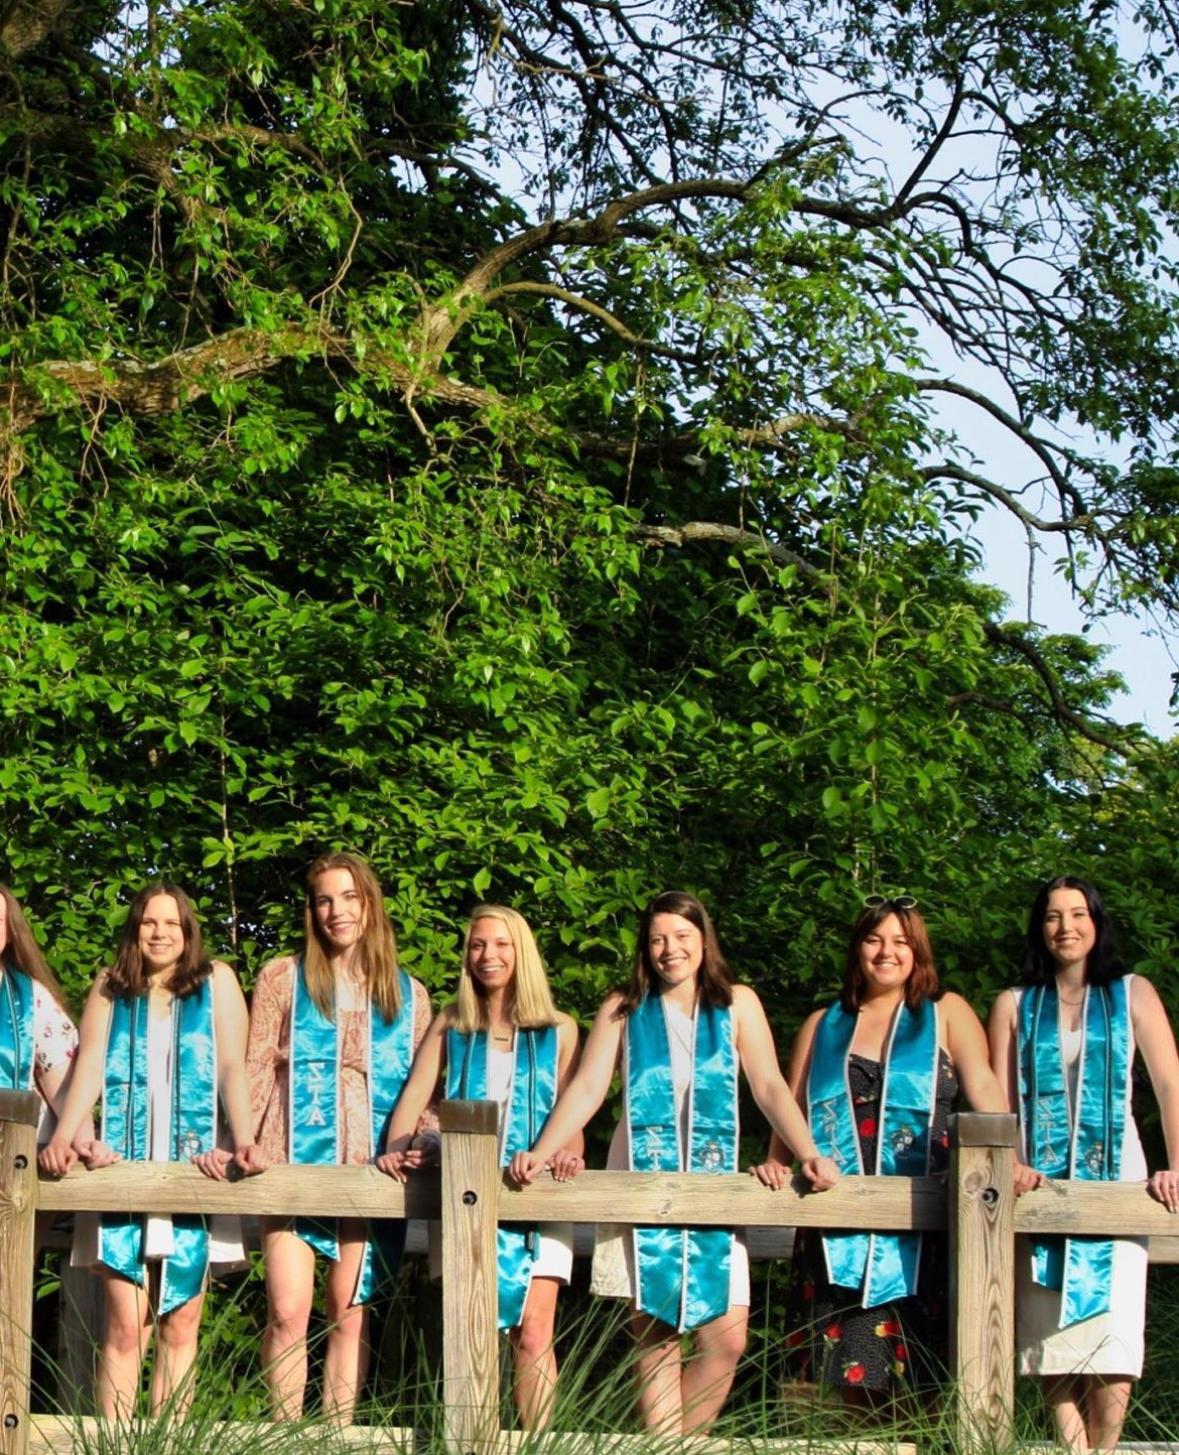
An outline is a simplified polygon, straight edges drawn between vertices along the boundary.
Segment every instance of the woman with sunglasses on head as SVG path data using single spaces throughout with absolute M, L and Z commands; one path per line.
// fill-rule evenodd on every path
M 47 1139 L 64 1099 L 77 1048 L 77 1031 L 63 1004 L 62 993 L 26 921 L 19 902 L 8 887 L 0 883 L 0 1086 L 11 1089 L 36 1091 L 43 1101 L 39 1132 Z
M 275 1163 L 364 1165 L 383 1147 L 385 1128 L 430 1020 L 427 990 L 398 967 L 396 943 L 378 882 L 369 864 L 355 853 L 337 852 L 318 857 L 307 872 L 303 950 L 265 965 L 253 994 L 248 1059 L 253 1108 L 259 1144 Z M 322 1414 L 349 1425 L 369 1364 L 369 1305 L 387 1293 L 401 1261 L 405 1222 L 265 1217 L 261 1224 L 269 1316 L 262 1343 L 263 1368 L 275 1421 L 294 1420 L 302 1416 L 308 1369 L 307 1332 L 313 1302 L 316 1254 L 329 1260 L 324 1289 L 328 1326 L 324 1357 Z
M 808 1016 L 793 1044 L 789 1070 L 790 1086 L 805 1108 L 820 1150 L 832 1157 L 843 1174 L 922 1176 L 947 1170 L 949 1153 L 948 1117 L 961 1093 L 973 1111 L 1006 1111 L 1003 1095 L 990 1067 L 984 1028 L 962 997 L 941 989 L 926 928 L 913 896 L 869 897 L 854 925 L 846 953 L 840 1000 Z M 948 1325 L 945 1236 L 862 1232 L 831 1234 L 802 1229 L 796 1243 L 788 1310 L 790 1359 L 797 1377 L 838 1387 L 849 1404 L 872 1405 L 908 1390 L 934 1390 L 945 1378 Z M 780 1142 L 775 1136 L 768 1161 L 752 1171 L 769 1186 L 781 1187 L 789 1176 Z
M 98 976 L 83 1013 L 75 1070 L 56 1131 L 38 1158 L 43 1171 L 61 1176 L 79 1159 L 90 1169 L 118 1160 L 193 1161 L 209 1178 L 224 1179 L 231 1161 L 243 1172 L 260 1172 L 268 1163 L 252 1141 L 245 1067 L 247 1016 L 244 997 L 230 966 L 207 958 L 192 903 L 176 885 L 159 882 L 140 891 L 132 902 L 113 965 Z M 218 1266 L 243 1267 L 243 1253 L 237 1219 L 133 1215 L 78 1219 L 71 1263 L 98 1268 L 105 1282 L 106 1322 L 98 1363 L 96 1400 L 101 1416 L 126 1420 L 135 1412 L 142 1363 L 154 1331 L 159 1338 L 151 1386 L 151 1414 L 183 1413 L 191 1401 L 200 1319 L 209 1272 Z M 89 1117 L 102 1096 L 102 1140 L 90 1140 Z M 225 1130 L 237 1151 L 220 1146 Z
M 1160 1109 L 1169 1165 L 1146 1181 L 1146 1190 L 1172 1212 L 1179 1211 L 1179 1058 L 1168 1016 L 1154 987 L 1143 976 L 1126 974 L 1099 892 L 1083 879 L 1062 875 L 1043 884 L 1033 903 L 1028 923 L 1022 985 L 999 996 L 990 1015 L 991 1052 L 996 1074 L 1021 1125 L 1023 1188 L 1051 1178 L 1136 1181 L 1148 1179 L 1145 1156 L 1131 1109 L 1131 1073 L 1136 1050 L 1141 1050 Z M 1022 1240 L 1017 1252 L 1017 1345 L 1020 1372 L 1041 1379 L 1060 1441 L 1073 1449 L 1111 1449 L 1119 1442 L 1133 1382 L 1142 1370 L 1147 1252 L 1142 1241 L 1047 1238 Z
M 473 909 L 466 931 L 456 1001 L 437 1015 L 415 1059 L 411 1076 L 390 1123 L 386 1154 L 376 1160 L 379 1169 L 399 1180 L 437 1159 L 438 1138 L 414 1132 L 442 1077 L 447 1099 L 486 1099 L 498 1103 L 501 1159 L 504 1163 L 535 1140 L 576 1067 L 579 1037 L 573 1020 L 555 1008 L 541 955 L 527 921 L 513 909 L 486 903 Z M 553 1344 L 558 1287 L 569 1282 L 572 1265 L 572 1225 L 550 1224 L 534 1230 L 505 1226 L 498 1229 L 498 1326 L 509 1334 L 514 1360 L 514 1398 L 524 1429 L 541 1430 L 549 1420 L 558 1376 Z M 582 1167 L 582 1137 L 576 1133 L 555 1149 L 549 1169 L 561 1181 Z
M 630 987 L 607 998 L 595 1019 L 580 1067 L 531 1152 L 516 1155 L 510 1173 L 519 1182 L 530 1182 L 569 1139 L 580 1132 L 603 1102 L 617 1067 L 623 1071 L 624 1114 L 610 1146 L 608 1168 L 633 1170 L 735 1172 L 738 1154 L 737 1073 L 743 1070 L 756 1101 L 780 1137 L 802 1160 L 802 1172 L 815 1189 L 829 1188 L 838 1177 L 833 1163 L 821 1155 L 780 1071 L 770 1029 L 758 996 L 747 986 L 735 984 L 705 907 L 692 895 L 672 891 L 655 897 L 642 913 Z M 708 1430 L 724 1404 L 746 1341 L 749 1298 L 748 1256 L 742 1239 L 727 1229 L 637 1228 L 598 1240 L 592 1291 L 633 1302 L 632 1326 L 638 1345 L 639 1410 L 645 1426 L 669 1437 Z M 683 1332 L 692 1332 L 696 1354 L 685 1361 L 680 1347 Z

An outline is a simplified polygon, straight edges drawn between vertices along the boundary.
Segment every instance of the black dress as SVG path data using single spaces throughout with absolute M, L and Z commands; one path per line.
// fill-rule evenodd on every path
M 916 1294 L 868 1309 L 859 1306 L 857 1291 L 831 1284 L 827 1277 L 820 1231 L 804 1228 L 798 1232 L 787 1302 L 787 1359 L 790 1374 L 797 1379 L 888 1394 L 942 1384 L 947 1379 L 948 1321 L 948 1252 L 945 1234 L 927 1232 L 923 1235 Z M 853 1054 L 849 1057 L 848 1076 L 864 1168 L 874 1168 L 883 1073 L 882 1063 Z M 960 1087 L 949 1055 L 940 1051 L 931 1137 L 930 1172 L 935 1175 L 947 1170 L 949 1158 L 948 1120 Z

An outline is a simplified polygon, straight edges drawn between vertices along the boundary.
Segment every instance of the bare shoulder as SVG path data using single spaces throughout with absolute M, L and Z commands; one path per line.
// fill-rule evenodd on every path
M 958 1022 L 965 1021 L 977 1023 L 979 1018 L 970 1003 L 957 992 L 945 991 L 938 1003 L 940 1011 L 950 1020 Z
M 554 1023 L 560 1033 L 568 1033 L 579 1034 L 579 1029 L 578 1024 L 574 1018 L 565 1012 L 557 1010 L 556 1015 L 556 1019 Z
M 1130 1004 L 1132 1013 L 1136 1018 L 1143 1015 L 1152 1016 L 1158 1015 L 1166 1017 L 1166 1011 L 1158 992 L 1152 982 L 1141 974 L 1130 975 Z

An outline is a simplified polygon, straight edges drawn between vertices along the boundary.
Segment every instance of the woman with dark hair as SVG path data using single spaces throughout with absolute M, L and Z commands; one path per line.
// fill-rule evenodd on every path
M 1022 985 L 999 995 L 990 1016 L 991 1059 L 1010 1106 L 1019 1115 L 1024 1163 L 1021 1186 L 1031 1188 L 1046 1177 L 1130 1181 L 1147 1179 L 1146 1159 L 1131 1110 L 1131 1072 L 1136 1050 L 1141 1050 L 1160 1110 L 1169 1166 L 1146 1180 L 1146 1191 L 1173 1212 L 1179 1210 L 1179 1058 L 1168 1016 L 1154 987 L 1144 977 L 1127 974 L 1117 951 L 1114 933 L 1097 890 L 1082 878 L 1061 875 L 1040 887 L 1029 916 Z M 1112 1449 L 1120 1438 L 1133 1381 L 1142 1374 L 1147 1248 L 1139 1241 L 1047 1238 L 1023 1241 L 1017 1259 L 1017 1343 L 1020 1372 L 1042 1379 L 1059 1439 L 1074 1449 Z
M 608 1168 L 646 1171 L 736 1172 L 738 1152 L 738 1069 L 743 1070 L 757 1102 L 780 1137 L 802 1161 L 802 1172 L 816 1190 L 831 1187 L 838 1177 L 833 1162 L 821 1155 L 780 1071 L 770 1029 L 758 997 L 749 987 L 734 983 L 705 907 L 692 895 L 672 891 L 655 897 L 642 914 L 630 986 L 607 997 L 592 1026 L 580 1067 L 531 1152 L 520 1152 L 510 1165 L 517 1182 L 530 1182 L 568 1140 L 581 1131 L 601 1105 L 617 1067 L 622 1066 L 624 1112 L 609 1149 Z M 631 1299 L 638 1354 L 639 1410 L 646 1427 L 673 1436 L 707 1430 L 721 1410 L 746 1341 L 749 1298 L 748 1258 L 743 1240 L 728 1229 L 636 1228 L 627 1234 L 598 1239 L 592 1288 L 601 1295 Z M 694 1334 L 695 1358 L 682 1359 L 681 1333 Z
M 972 1009 L 960 996 L 941 990 L 927 930 L 913 897 L 870 898 L 854 924 L 847 951 L 840 1000 L 808 1016 L 793 1043 L 789 1071 L 791 1089 L 805 1107 L 820 1150 L 832 1158 L 842 1174 L 925 1176 L 948 1167 L 948 1119 L 960 1092 L 974 1111 L 1007 1110 L 988 1061 L 985 1032 Z M 787 1311 L 792 1364 L 798 1377 L 838 1387 L 849 1404 L 873 1404 L 907 1390 L 931 1390 L 944 1380 L 948 1330 L 945 1238 L 935 1235 L 863 1233 L 820 1234 L 806 1229 L 798 1235 Z M 752 1170 L 768 1186 L 781 1187 L 788 1176 L 783 1148 L 775 1136 L 767 1162 Z
M 79 1160 L 92 1169 L 115 1160 L 192 1161 L 208 1176 L 221 1179 L 232 1160 L 244 1172 L 262 1171 L 267 1162 L 252 1141 L 244 1061 L 248 1014 L 238 981 L 228 965 L 207 959 L 191 902 L 177 886 L 159 882 L 140 891 L 132 902 L 113 965 L 98 976 L 83 1013 L 76 1067 L 55 1134 L 39 1155 L 42 1170 L 60 1176 Z M 210 1267 L 243 1262 L 237 1219 L 213 1219 L 210 1228 L 198 1217 L 104 1215 L 101 1220 L 79 1218 L 71 1262 L 100 1269 L 106 1293 L 106 1325 L 98 1363 L 96 1399 L 100 1415 L 128 1420 L 134 1412 L 142 1363 L 154 1328 L 160 1348 L 151 1383 L 151 1413 L 184 1412 L 191 1400 L 200 1316 Z M 89 1113 L 101 1095 L 103 1109 L 101 1141 L 90 1140 Z M 221 1147 L 222 1115 L 236 1151 Z
M 396 943 L 378 881 L 365 859 L 340 851 L 318 857 L 307 872 L 302 951 L 270 961 L 260 973 L 253 995 L 248 1054 L 249 1079 L 258 1141 L 270 1159 L 280 1163 L 361 1165 L 371 1162 L 384 1145 L 385 1128 L 431 1017 L 428 991 L 398 967 Z M 323 1414 L 349 1424 L 368 1369 L 368 1305 L 386 1293 L 400 1263 L 406 1225 L 401 1221 L 289 1219 L 263 1218 L 263 1245 L 269 1316 L 262 1344 L 263 1367 L 275 1420 L 297 1419 L 302 1415 L 308 1368 L 306 1337 L 313 1302 L 316 1253 L 330 1260 L 324 1287 L 328 1329 L 324 1355 Z
M 8 887 L 0 883 L 0 1086 L 17 1090 L 37 1090 L 43 1102 L 40 1131 L 47 1138 L 52 1129 L 54 1113 L 62 1106 L 77 1047 L 77 1031 L 63 1004 L 62 993 L 26 921 L 19 902 Z
M 398 1179 L 436 1159 L 437 1137 L 417 1130 L 444 1073 L 447 1098 L 491 1100 L 498 1105 L 501 1163 L 535 1141 L 577 1065 L 577 1025 L 554 1005 L 542 957 L 528 923 L 519 913 L 502 905 L 484 904 L 473 909 L 466 929 L 456 1002 L 440 1011 L 423 1041 L 388 1131 L 387 1152 L 376 1161 L 379 1169 Z M 557 1372 L 553 1339 L 558 1288 L 569 1281 L 572 1267 L 572 1224 L 549 1224 L 533 1230 L 501 1226 L 497 1233 L 498 1327 L 508 1333 L 514 1364 L 513 1394 L 523 1428 L 543 1429 L 551 1415 Z M 576 1135 L 553 1155 L 550 1171 L 560 1181 L 582 1167 L 582 1137 Z

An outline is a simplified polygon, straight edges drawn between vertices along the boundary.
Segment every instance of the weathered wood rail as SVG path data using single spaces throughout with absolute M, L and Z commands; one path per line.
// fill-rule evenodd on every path
M 39 1179 L 35 1167 L 35 1098 L 26 1093 L 0 1092 L 0 1455 L 72 1448 L 67 1420 L 38 1420 L 35 1433 L 29 1410 L 30 1316 L 32 1295 L 34 1216 L 38 1210 L 441 1218 L 443 1233 L 443 1392 L 448 1443 L 456 1455 L 492 1455 L 517 1443 L 499 1429 L 495 1223 L 553 1221 L 910 1230 L 949 1229 L 952 1398 L 959 1445 L 1003 1449 L 1011 1443 L 1014 1375 L 1014 1238 L 1016 1233 L 1094 1233 L 1157 1238 L 1157 1254 L 1174 1247 L 1175 1222 L 1139 1185 L 1056 1183 L 1018 1200 L 1012 1195 L 1014 1117 L 963 1113 L 955 1121 L 949 1179 L 847 1178 L 830 1192 L 770 1191 L 748 1176 L 585 1172 L 572 1183 L 541 1182 L 523 1190 L 506 1185 L 498 1165 L 495 1108 L 488 1102 L 444 1102 L 442 1172 L 400 1185 L 369 1168 L 275 1167 L 262 1176 L 232 1183 L 214 1182 L 181 1164 L 122 1164 L 94 1173 L 76 1171 L 58 1181 Z M 561 1434 L 563 1452 L 579 1437 Z

